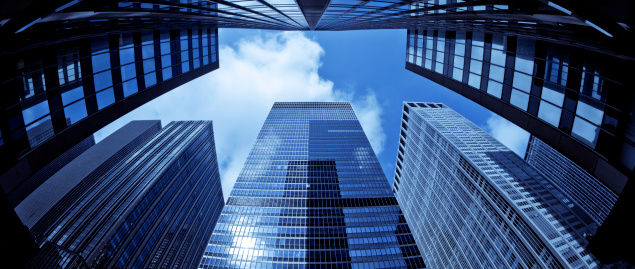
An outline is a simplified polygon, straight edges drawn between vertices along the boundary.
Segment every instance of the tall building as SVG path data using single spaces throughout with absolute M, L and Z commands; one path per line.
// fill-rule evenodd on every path
M 340 102 L 324 103 L 320 102 L 302 103 L 277 102 L 273 106 L 246 161 L 211 237 L 198 268 L 298 268 L 424 268 L 425 266 L 413 237 L 368 140 L 349 103 Z
M 617 201 L 618 196 L 612 191 L 598 180 L 589 174 L 563 155 L 534 136 L 531 135 L 525 157 L 525 161 L 545 176 L 548 181 L 564 193 L 575 203 L 581 208 L 598 224 L 602 224 Z
M 29 227 L 41 248 L 40 253 L 28 263 L 27 268 L 68 268 L 70 260 L 79 268 L 156 268 L 161 267 L 192 268 L 198 263 L 210 235 L 224 205 L 213 137 L 212 122 L 173 122 L 159 131 L 160 125 L 158 121 L 131 122 L 84 153 L 47 181 L 15 208 L 24 224 Z
M 397 164 L 393 188 L 426 262 L 430 267 L 439 268 L 595 268 L 601 265 L 585 248 L 588 243 L 586 237 L 593 234 L 598 225 L 580 207 L 568 200 L 564 194 L 526 162 L 478 127 L 443 104 L 431 103 L 404 103 Z

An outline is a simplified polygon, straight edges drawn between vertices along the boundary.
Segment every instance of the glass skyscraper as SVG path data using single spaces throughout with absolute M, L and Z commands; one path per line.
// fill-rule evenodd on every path
M 586 236 L 593 234 L 598 225 L 578 206 L 570 201 L 562 192 L 522 159 L 478 127 L 443 104 L 433 103 L 404 103 L 397 163 L 393 188 L 427 264 L 435 268 L 596 268 L 601 264 L 584 249 L 588 243 Z
M 560 153 L 532 135 L 529 142 L 525 157 L 525 161 L 531 165 L 544 175 L 552 184 L 567 194 L 569 198 L 583 209 L 597 224 L 602 224 L 610 212 L 618 198 L 616 194 L 609 188 L 596 179 Z
M 341 102 L 328 102 L 292 103 L 277 102 L 273 106 L 244 165 L 197 268 L 425 268 L 424 262 L 407 224 L 367 138 L 349 103 Z
M 116 153 L 103 164 L 79 178 L 74 175 L 80 168 L 65 171 L 67 178 L 52 178 L 41 186 L 51 190 L 57 188 L 61 195 L 35 193 L 26 199 L 16 210 L 35 235 L 42 251 L 28 263 L 28 268 L 67 268 L 69 261 L 92 268 L 192 268 L 197 265 L 211 233 L 224 205 L 223 197 L 217 162 L 211 122 L 172 122 L 160 131 L 141 142 L 141 147 L 127 154 Z M 126 137 L 126 133 L 119 133 L 118 139 L 103 141 L 107 143 L 116 143 Z M 48 210 L 39 214 L 37 206 Z M 140 143 L 136 138 L 131 140 L 132 145 Z M 98 154 L 90 150 L 84 154 Z M 101 150 L 108 150 L 106 144 Z M 140 137 L 146 136 L 144 130 Z

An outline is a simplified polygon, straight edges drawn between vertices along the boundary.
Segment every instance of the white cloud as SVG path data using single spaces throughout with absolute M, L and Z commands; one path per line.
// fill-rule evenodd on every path
M 266 117 L 274 102 L 279 101 L 350 101 L 376 153 L 379 154 L 383 149 L 385 138 L 380 119 L 382 111 L 372 90 L 368 90 L 364 96 L 350 90 L 344 91 L 334 89 L 333 82 L 321 78 L 318 72 L 324 51 L 318 43 L 309 39 L 302 32 L 284 32 L 272 34 L 268 33 L 240 40 L 232 46 L 220 45 L 220 68 L 200 78 L 169 92 L 123 117 L 95 135 L 98 140 L 132 120 L 137 119 L 160 119 L 165 123 L 176 120 L 213 120 L 216 146 L 225 198 L 229 195 L 249 152 Z
M 501 117 L 495 114 L 491 114 L 493 115 L 487 120 L 485 130 L 496 139 L 504 145 L 513 151 L 518 155 L 524 158 L 525 153 L 529 138 L 529 133 L 521 128 Z

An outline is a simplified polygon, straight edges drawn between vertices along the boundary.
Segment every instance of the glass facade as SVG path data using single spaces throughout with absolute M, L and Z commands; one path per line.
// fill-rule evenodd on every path
M 547 180 L 552 184 L 567 194 L 567 198 L 579 206 L 598 224 L 602 224 L 617 201 L 618 195 L 616 194 L 598 180 L 583 170 L 570 160 L 537 138 L 532 136 L 529 143 L 525 158 L 526 162 L 533 166 L 537 170 L 544 175 Z
M 51 223 L 41 239 L 42 244 L 51 244 L 81 256 L 90 268 L 156 268 L 160 267 L 193 268 L 199 260 L 224 204 L 216 156 L 211 122 L 172 122 L 137 150 L 110 169 L 99 172 L 96 180 L 84 180 L 81 184 L 87 185 L 70 206 Z M 44 264 L 32 263 L 33 268 L 44 268 Z M 59 268 L 53 266 L 45 268 Z
M 198 268 L 425 268 L 417 246 L 375 155 L 349 103 L 336 102 L 328 103 L 287 103 L 277 102 L 273 106 L 238 178 L 206 248 Z
M 565 198 L 561 191 L 523 160 L 485 132 L 443 104 L 429 103 L 404 103 L 398 158 L 393 188 L 424 257 L 430 267 L 439 268 L 595 268 L 600 266 L 599 262 L 584 249 L 588 243 L 586 236 L 594 233 L 598 225 L 576 205 Z
M 33 148 L 81 120 L 136 93 L 177 76 L 208 65 L 217 61 L 217 48 L 216 29 L 183 29 L 181 30 L 164 30 L 137 32 L 91 38 L 72 43 L 69 47 L 55 51 L 56 60 L 51 67 L 42 64 L 42 59 L 32 59 L 25 55 L 18 63 L 18 77 L 4 77 L 3 85 L 16 90 L 20 97 L 20 102 L 15 105 L 22 112 L 10 118 L 10 134 L 13 140 L 19 141 L 25 134 L 30 143 L 21 145 L 27 150 Z M 45 83 L 54 79 L 54 83 Z M 60 123 L 55 119 L 64 119 Z
M 579 48 L 526 38 L 493 33 L 448 31 L 419 28 L 408 29 L 407 69 L 437 81 L 446 78 L 445 86 L 485 106 L 544 140 L 555 147 L 561 142 L 560 150 L 590 173 L 604 181 L 611 181 L 611 177 L 620 173 L 624 174 L 635 167 L 635 137 L 629 129 L 633 129 L 629 114 L 632 110 L 632 97 L 627 89 L 630 82 L 622 70 L 631 65 L 629 61 Z M 615 186 L 610 186 L 614 192 L 620 193 L 627 179 L 623 174 Z M 611 170 L 602 170 L 588 163 L 596 163 L 595 159 L 605 163 L 609 160 Z M 571 143 L 556 139 L 561 135 L 571 138 Z M 572 143 L 579 143 L 575 150 L 571 149 Z M 594 159 L 583 158 L 591 153 Z

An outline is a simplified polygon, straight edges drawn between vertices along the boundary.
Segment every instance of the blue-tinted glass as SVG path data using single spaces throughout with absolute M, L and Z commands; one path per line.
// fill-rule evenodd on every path
M 209 58 L 207 57 L 203 57 L 203 65 L 208 65 L 209 63 Z
M 146 89 L 147 88 L 156 84 L 157 82 L 156 74 L 155 72 L 151 72 L 151 73 L 144 75 L 145 85 Z
M 596 107 L 599 106 L 596 102 L 592 101 L 587 98 L 582 98 L 578 103 L 576 110 L 576 114 L 586 119 L 592 123 L 596 125 L 600 125 L 602 121 L 603 115 L 603 109 Z
M 193 69 L 196 69 L 200 67 L 200 58 L 197 58 L 193 60 Z
M 24 124 L 27 125 L 36 120 L 48 114 L 49 112 L 48 100 L 44 100 L 28 108 L 24 109 L 23 108 L 22 115 L 23 113 Z
M 200 264 L 214 264 L 211 268 L 223 267 L 219 263 L 240 264 L 239 268 L 264 268 L 274 264 L 289 268 L 298 263 L 306 268 L 370 268 L 371 264 L 380 266 L 379 261 L 390 262 L 397 268 L 405 268 L 407 261 L 411 268 L 425 268 L 413 238 L 389 187 L 373 151 L 349 103 L 275 103 L 237 180 L 208 245 L 207 251 Z
M 62 93 L 62 101 L 63 105 L 67 105 L 73 102 L 74 101 L 84 97 L 83 86 L 81 86 L 66 92 Z
M 162 56 L 161 59 L 162 66 L 163 68 L 167 67 L 171 65 L 171 55 L 164 55 L 166 56 Z
M 172 69 L 173 68 L 170 67 L 162 69 L 163 80 L 165 81 L 166 80 L 172 77 Z
M 44 142 L 55 135 L 50 115 L 39 120 L 26 127 L 27 136 L 31 147 L 34 147 Z
M 154 45 L 145 45 L 143 46 L 142 47 L 142 55 L 143 59 L 146 59 L 154 57 Z
M 580 117 L 576 116 L 574 120 L 572 131 L 572 135 L 577 138 L 581 140 L 590 146 L 594 147 L 597 140 L 598 133 L 600 128 L 592 124 Z
M 544 101 L 541 101 L 540 104 L 538 113 L 538 117 L 542 119 L 550 124 L 554 126 L 558 126 L 560 121 L 561 113 L 561 109 L 548 103 Z
M 125 81 L 130 79 L 136 77 L 136 70 L 135 65 L 136 64 L 132 63 L 121 67 L 122 79 L 122 81 Z
M 144 71 L 144 73 L 148 73 L 154 71 L 155 69 L 155 63 L 154 59 L 148 59 L 143 61 Z
M 170 42 L 165 42 L 160 44 L 161 55 L 171 54 L 170 53 Z
M 85 100 L 81 100 L 68 106 L 64 107 L 64 111 L 66 118 L 70 118 L 70 123 L 73 124 L 87 116 L 87 112 L 85 104 Z
M 490 80 L 488 83 L 487 93 L 498 98 L 501 98 L 502 94 L 502 84 L 499 82 L 495 82 L 497 81 Z
M 184 62 L 189 60 L 189 51 L 182 51 L 181 54 L 181 61 Z
M 532 83 L 532 77 L 523 73 L 518 72 L 514 72 L 513 83 L 513 87 L 521 90 L 528 93 L 530 91 Z
M 110 53 L 102 53 L 104 54 L 95 55 L 91 56 L 92 60 L 93 73 L 96 73 L 105 70 L 110 69 L 111 65 L 110 64 Z
M 137 92 L 138 91 L 137 80 L 135 79 L 133 79 L 129 81 L 123 83 L 123 89 L 124 97 L 128 97 L 128 96 Z
M 98 108 L 100 110 L 111 104 L 115 103 L 115 98 L 113 88 L 109 88 L 105 90 L 97 93 L 96 96 Z
M 511 104 L 516 106 L 522 109 L 523 110 L 527 110 L 527 109 L 529 98 L 528 94 L 518 90 L 514 89 L 513 89 L 511 94 L 510 101 Z
M 124 49 L 120 50 L 120 64 L 123 65 L 134 62 L 135 61 L 134 52 L 134 48 L 127 48 L 129 49 Z
M 93 78 L 94 79 L 95 91 L 98 91 L 112 86 L 112 81 L 111 72 L 110 70 L 97 74 L 95 74 Z
M 185 61 L 187 62 L 184 62 L 181 64 L 182 68 L 182 73 L 188 72 L 189 70 L 189 61 Z

